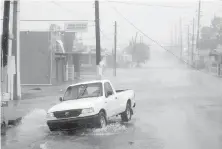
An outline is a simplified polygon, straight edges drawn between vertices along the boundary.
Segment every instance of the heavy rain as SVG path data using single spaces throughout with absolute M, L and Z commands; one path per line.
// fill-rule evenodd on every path
M 1 148 L 6 149 L 15 149 L 19 148 L 30 149 L 69 149 L 73 148 L 82 149 L 124 149 L 128 148 L 139 149 L 222 149 L 222 10 L 222 1 L 218 0 L 206 1 L 202 0 L 186 1 L 181 0 L 175 1 L 170 0 L 148 1 L 118 1 L 104 0 L 96 1 L 56 0 L 52 1 L 34 0 L 27 1 L 23 0 L 1 1 L 1 89 Z

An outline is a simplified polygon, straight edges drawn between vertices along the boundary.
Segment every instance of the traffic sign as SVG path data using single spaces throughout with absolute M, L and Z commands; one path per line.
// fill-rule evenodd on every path
M 86 22 L 75 22 L 71 23 L 66 23 L 65 26 L 65 32 L 87 32 L 88 30 L 88 23 Z

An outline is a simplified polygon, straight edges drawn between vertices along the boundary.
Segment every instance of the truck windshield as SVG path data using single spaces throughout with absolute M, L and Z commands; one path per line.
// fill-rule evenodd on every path
M 65 102 L 67 100 L 73 100 L 83 98 L 95 97 L 99 97 L 103 95 L 102 88 L 102 83 L 92 83 L 90 84 L 85 84 L 73 86 L 68 87 L 65 93 L 64 98 Z

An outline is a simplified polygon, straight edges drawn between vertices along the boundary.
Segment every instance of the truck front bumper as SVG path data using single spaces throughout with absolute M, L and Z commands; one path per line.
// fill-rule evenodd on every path
M 48 126 L 51 131 L 60 130 L 68 130 L 72 129 L 81 128 L 92 126 L 93 127 L 96 123 L 98 120 L 98 115 L 92 115 L 94 116 L 81 117 L 65 119 L 48 120 L 47 123 Z

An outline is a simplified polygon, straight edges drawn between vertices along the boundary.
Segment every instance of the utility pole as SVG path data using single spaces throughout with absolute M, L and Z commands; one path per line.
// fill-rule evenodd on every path
M 97 75 L 99 75 L 99 66 L 101 59 L 100 39 L 100 26 L 99 11 L 99 4 L 98 0 L 95 0 L 95 26 L 96 42 L 96 59 L 97 71 Z
M 178 39 L 177 32 L 177 26 L 175 24 L 175 29 L 173 30 L 175 30 L 174 34 L 176 35 L 174 37 L 175 39 L 174 38 L 175 46 L 179 45 L 178 44 L 178 42 L 177 37 Z
M 198 16 L 197 29 L 197 34 L 196 47 L 198 51 L 198 57 L 199 55 L 199 34 L 200 30 L 199 32 L 200 28 L 200 19 L 201 5 L 201 0 L 199 0 L 198 12 Z
M 3 19 L 3 27 L 2 42 L 1 41 L 2 45 L 2 49 L 3 61 L 3 67 L 7 65 L 7 57 L 8 53 L 9 41 L 8 42 L 9 38 L 9 24 L 10 18 L 9 20 L 10 14 L 10 1 L 4 1 L 4 12 L 3 16 L 4 14 Z
M 10 1 L 4 1 L 4 6 L 3 23 L 3 30 L 1 42 L 1 48 L 0 52 L 1 56 L 1 63 L 0 61 L 1 67 L 1 74 L 0 72 L 1 79 L 0 77 L 1 81 L 0 90 L 1 94 L 0 97 L 4 98 L 3 97 L 2 88 L 2 83 L 3 79 L 1 78 L 5 77 L 1 75 L 5 74 L 3 72 L 4 69 L 3 68 L 7 65 L 8 61 L 8 57 L 9 41 L 9 24 L 10 18 L 9 20 L 10 14 Z
M 114 54 L 113 52 L 114 56 L 114 73 L 113 71 L 115 77 L 116 75 L 116 55 L 117 41 L 117 23 L 115 20 L 114 31 Z
M 187 30 L 188 28 L 187 33 L 187 46 L 188 56 L 190 56 L 190 40 L 189 36 L 190 32 L 189 34 L 190 30 L 189 32 L 189 25 L 186 27 L 188 27 Z
M 143 43 L 143 36 L 140 36 L 140 43 Z
M 183 41 L 182 28 L 182 19 L 180 17 L 180 57 L 182 61 L 183 49 Z
M 133 42 L 133 49 L 132 56 L 132 60 L 134 60 L 134 54 L 136 50 L 136 45 L 138 33 L 137 31 L 136 34 L 135 38 Z
M 134 44 L 136 44 L 137 40 L 138 32 L 136 32 L 135 41 L 134 39 Z
M 19 19 L 19 7 L 20 5 L 19 0 L 15 0 L 13 3 L 13 34 L 14 38 L 12 42 L 12 56 L 15 56 L 15 72 L 13 86 L 13 99 L 21 99 L 21 93 L 20 76 L 20 36 Z
M 194 47 L 194 40 L 195 36 L 194 38 L 195 34 L 194 36 L 195 28 L 195 23 L 194 25 L 195 21 L 195 20 L 193 17 L 193 22 L 192 35 L 192 43 L 191 56 L 191 65 L 193 65 L 193 61 Z
M 2 70 L 2 47 L 0 50 L 0 101 L 2 101 L 2 74 L 3 76 L 2 72 L 3 68 Z M 2 44 L 1 40 L 0 43 L 1 44 Z
M 171 39 L 170 43 L 171 41 L 171 50 L 173 46 L 173 30 L 171 26 L 171 30 L 170 36 L 172 37 L 170 37 Z

